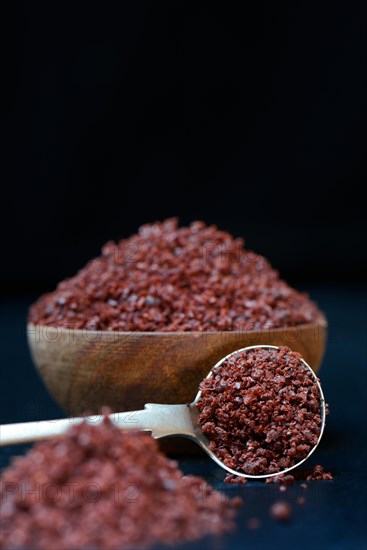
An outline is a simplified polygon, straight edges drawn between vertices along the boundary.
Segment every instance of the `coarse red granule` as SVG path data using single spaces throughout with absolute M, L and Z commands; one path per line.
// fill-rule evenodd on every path
M 154 439 L 141 432 L 123 432 L 106 419 L 101 425 L 81 424 L 73 427 L 63 436 L 34 446 L 24 457 L 16 458 L 13 463 L 1 476 L 0 533 L 0 546 L 7 549 L 58 550 L 82 549 L 107 550 L 131 548 L 147 548 L 151 546 L 197 539 L 209 534 L 219 535 L 232 529 L 238 499 L 228 499 L 215 491 L 201 478 L 182 474 L 175 463 L 159 452 Z
M 30 309 L 29 321 L 35 324 L 78 329 L 124 331 L 246 331 L 261 328 L 276 328 L 318 321 L 322 316 L 316 305 L 308 299 L 306 294 L 297 292 L 286 284 L 264 258 L 246 250 L 242 239 L 234 239 L 229 233 L 220 231 L 214 226 L 207 226 L 202 222 L 194 222 L 188 227 L 179 228 L 177 219 L 170 219 L 163 222 L 142 226 L 137 234 L 118 243 L 108 242 L 102 249 L 102 255 L 88 263 L 77 275 L 60 283 L 55 291 L 41 297 Z
M 305 498 L 302 496 L 301 496 L 297 498 L 297 504 L 301 505 L 305 504 Z
M 270 509 L 270 514 L 272 518 L 280 522 L 287 522 L 291 519 L 292 515 L 292 509 L 289 503 L 288 503 L 284 501 L 278 501 L 273 504 Z
M 287 484 L 292 484 L 296 481 L 305 480 L 329 480 L 333 479 L 333 475 L 329 472 L 325 472 L 324 468 L 320 465 L 317 465 L 312 468 L 298 468 L 293 471 L 293 475 L 285 474 L 280 474 L 274 477 L 266 479 L 266 483 Z M 307 484 L 301 484 L 300 486 L 304 488 L 303 486 Z
M 266 479 L 266 483 L 269 484 L 269 483 L 280 484 L 290 485 L 294 484 L 295 480 L 294 476 L 290 474 L 279 474 L 279 475 L 269 478 Z
M 211 449 L 223 463 L 232 469 L 252 475 L 257 475 L 280 472 L 296 464 L 308 455 L 311 449 L 317 444 L 322 424 L 320 394 L 316 379 L 301 359 L 300 355 L 286 347 L 274 348 L 258 348 L 245 350 L 233 354 L 220 365 L 214 368 L 211 376 L 203 380 L 200 386 L 201 394 L 197 404 L 200 412 L 198 420 L 203 432 L 209 439 Z
M 314 480 L 331 480 L 333 479 L 333 475 L 329 472 L 325 472 L 324 468 L 320 465 L 316 465 L 309 474 L 308 474 L 306 479 L 309 481 Z
M 243 484 L 242 485 L 247 483 L 247 479 L 241 476 L 236 476 L 233 474 L 228 473 L 225 478 L 224 481 L 224 483 L 240 484 Z
M 246 524 L 248 528 L 249 529 L 253 530 L 258 529 L 261 525 L 261 520 L 258 518 L 251 518 L 247 520 Z

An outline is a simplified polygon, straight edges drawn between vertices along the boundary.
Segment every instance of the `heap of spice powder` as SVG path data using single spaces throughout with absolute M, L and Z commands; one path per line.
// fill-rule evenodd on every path
M 178 227 L 177 219 L 170 219 L 160 223 L 143 225 L 137 234 L 118 243 L 108 242 L 102 249 L 102 255 L 88 263 L 77 275 L 60 283 L 55 291 L 41 297 L 30 309 L 29 321 L 35 324 L 78 329 L 124 331 L 226 331 L 284 327 L 318 321 L 322 316 L 316 305 L 303 293 L 298 292 L 287 285 L 264 258 L 245 249 L 243 239 L 235 239 L 228 233 L 198 221 L 194 222 L 188 227 Z
M 320 394 L 317 381 L 306 365 L 302 362 L 300 354 L 293 352 L 287 347 L 274 348 L 260 348 L 244 350 L 232 355 L 219 366 L 214 368 L 211 376 L 203 380 L 200 386 L 201 394 L 197 404 L 200 412 L 198 419 L 204 433 L 210 441 L 210 448 L 226 465 L 234 470 L 252 475 L 259 475 L 280 472 L 296 464 L 305 458 L 318 441 L 322 422 Z
M 183 475 L 174 461 L 169 460 L 158 451 L 155 441 L 149 436 L 140 432 L 123 432 L 106 419 L 100 425 L 92 425 L 85 423 L 72 427 L 64 436 L 35 446 L 23 457 L 17 457 L 1 477 L 0 532 L 0 546 L 7 549 L 58 550 L 82 549 L 109 550 L 132 548 L 147 548 L 151 546 L 198 539 L 206 535 L 220 535 L 234 528 L 235 509 L 239 504 L 239 499 L 228 499 L 216 492 L 202 478 Z

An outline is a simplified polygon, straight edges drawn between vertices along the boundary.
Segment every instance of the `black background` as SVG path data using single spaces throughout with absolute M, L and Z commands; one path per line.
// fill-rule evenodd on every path
M 268 508 L 279 496 L 278 489 L 259 483 L 248 483 L 235 534 L 221 541 L 198 543 L 197 548 L 265 548 L 366 549 L 366 476 L 367 330 L 366 283 L 367 267 L 364 188 L 367 182 L 367 3 L 278 3 L 269 1 L 240 5 L 174 2 L 64 3 L 17 2 L 8 6 L 11 12 L 2 18 L 2 146 L 1 227 L 2 231 L 0 333 L 1 352 L 0 419 L 2 423 L 53 418 L 62 415 L 36 375 L 26 346 L 25 329 L 27 309 L 39 293 L 53 289 L 59 280 L 74 273 L 99 251 L 103 242 L 131 235 L 142 223 L 178 215 L 183 224 L 201 218 L 246 239 L 247 246 L 265 255 L 289 282 L 310 291 L 328 318 L 331 333 L 320 377 L 332 411 L 323 441 L 310 463 L 320 462 L 334 473 L 335 481 L 310 483 L 304 508 L 296 507 L 291 525 L 277 525 L 268 517 Z M 179 459 L 184 472 L 201 474 L 218 489 L 237 495 L 238 487 L 223 487 L 223 473 L 204 458 Z M 1 450 L 0 468 L 7 465 L 12 454 L 23 452 L 25 448 L 11 447 Z M 260 516 L 263 528 L 253 533 L 244 527 L 247 517 Z M 294 504 L 301 490 L 297 483 L 284 497 Z
M 367 270 L 363 188 L 367 181 L 366 138 L 367 114 L 367 3 L 278 3 L 268 1 L 240 5 L 173 2 L 59 3 L 33 2 L 15 3 L 14 14 L 1 20 L 6 36 L 3 52 L 3 112 L 4 171 L 2 191 L 3 257 L 0 282 L 4 293 L 50 291 L 60 279 L 72 274 L 98 253 L 103 242 L 132 234 L 142 223 L 178 215 L 183 224 L 199 218 L 246 238 L 247 247 L 265 255 L 291 281 L 365 281 Z

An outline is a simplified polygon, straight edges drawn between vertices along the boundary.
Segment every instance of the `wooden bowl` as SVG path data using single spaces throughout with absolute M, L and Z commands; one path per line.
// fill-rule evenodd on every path
M 107 405 L 117 411 L 141 409 L 146 402 L 165 403 L 183 403 L 192 401 L 198 390 L 198 385 L 219 359 L 231 352 L 244 347 L 257 344 L 286 345 L 302 354 L 307 363 L 317 372 L 323 356 L 326 342 L 327 322 L 323 316 L 317 322 L 288 328 L 241 332 L 177 332 L 173 333 L 141 332 L 121 333 L 106 331 L 95 331 L 64 329 L 29 324 L 27 328 L 29 345 L 33 360 L 40 375 L 53 397 L 70 416 L 79 415 L 86 411 L 97 414 L 102 406 Z

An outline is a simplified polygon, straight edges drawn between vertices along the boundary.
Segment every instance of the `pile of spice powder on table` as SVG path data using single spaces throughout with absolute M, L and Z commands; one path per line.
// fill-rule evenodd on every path
M 0 533 L 0 546 L 7 549 L 58 550 L 82 549 L 107 550 L 131 548 L 146 548 L 159 544 L 168 544 L 197 539 L 209 534 L 219 535 L 234 528 L 235 509 L 239 504 L 239 499 L 230 500 L 215 491 L 201 478 L 182 474 L 175 463 L 162 455 L 151 437 L 140 432 L 122 432 L 106 418 L 101 425 L 81 424 L 73 427 L 62 437 L 34 446 L 26 456 L 17 458 L 1 476 Z
M 35 324 L 78 329 L 124 331 L 218 331 L 248 330 L 283 327 L 318 321 L 322 316 L 316 305 L 304 294 L 290 288 L 264 258 L 246 250 L 242 239 L 237 239 L 213 226 L 207 226 L 202 222 L 194 222 L 188 227 L 178 228 L 177 219 L 170 219 L 165 222 L 142 226 L 137 234 L 116 244 L 110 241 L 103 247 L 101 256 L 88 263 L 77 275 L 60 283 L 55 291 L 40 298 L 30 309 L 29 321 Z
M 201 394 L 197 404 L 200 411 L 199 420 L 203 432 L 210 441 L 210 447 L 220 460 L 234 470 L 252 475 L 259 475 L 279 472 L 294 465 L 306 457 L 318 440 L 322 423 L 320 394 L 315 377 L 301 360 L 301 356 L 286 347 L 274 348 L 259 348 L 242 351 L 232 355 L 219 366 L 214 368 L 212 376 L 204 379 L 200 386 Z

